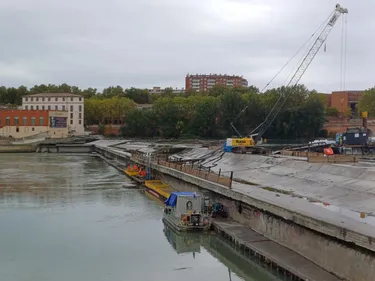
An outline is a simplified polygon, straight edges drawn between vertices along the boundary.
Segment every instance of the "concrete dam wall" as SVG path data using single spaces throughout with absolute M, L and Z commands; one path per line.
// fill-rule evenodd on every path
M 270 157 L 257 155 L 224 153 L 219 152 L 215 155 L 207 158 L 202 165 L 214 171 L 223 173 L 228 175 L 230 171 L 234 171 L 234 180 L 244 181 L 264 187 L 271 187 L 277 190 L 284 191 L 294 195 L 329 203 L 329 204 L 357 212 L 364 212 L 370 215 L 375 212 L 375 204 L 373 204 L 375 197 L 375 165 L 362 163 L 352 164 L 329 164 L 309 163 L 306 161 L 281 156 Z M 178 157 L 187 159 L 197 155 L 197 151 L 192 150 L 179 154 Z
M 375 221 L 372 215 L 373 207 L 373 196 L 375 173 L 374 167 L 365 163 L 358 163 L 354 165 L 322 164 L 310 163 L 289 157 L 270 157 L 255 155 L 245 155 L 225 153 L 206 149 L 190 148 L 170 157 L 176 159 L 195 160 L 206 168 L 229 175 L 230 171 L 234 171 L 234 179 L 232 189 L 172 168 L 152 163 L 151 167 L 157 177 L 168 183 L 177 190 L 184 191 L 194 190 L 207 195 L 226 206 L 231 218 L 249 227 L 260 234 L 294 251 L 345 280 L 356 281 L 371 281 L 375 275 Z M 119 161 L 123 158 L 129 159 L 131 154 L 122 149 L 101 147 L 101 154 Z M 365 218 L 360 218 L 360 212 L 367 212 Z M 320 205 L 315 201 L 326 202 Z

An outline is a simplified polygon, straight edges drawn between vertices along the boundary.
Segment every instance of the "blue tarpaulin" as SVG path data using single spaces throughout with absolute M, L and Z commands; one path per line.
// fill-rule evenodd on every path
M 174 207 L 175 207 L 177 202 L 177 198 L 180 196 L 191 196 L 195 197 L 200 196 L 195 192 L 175 192 L 171 193 L 168 199 L 164 202 L 167 206 Z

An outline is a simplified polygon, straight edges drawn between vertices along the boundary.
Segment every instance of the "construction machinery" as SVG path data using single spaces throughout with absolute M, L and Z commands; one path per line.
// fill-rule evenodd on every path
M 262 137 L 272 124 L 275 119 L 279 114 L 287 99 L 289 91 L 286 91 L 281 94 L 264 121 L 259 126 L 253 130 L 249 136 L 243 137 L 234 125 L 234 124 L 247 110 L 248 106 L 241 110 L 238 115 L 234 118 L 230 124 L 231 126 L 238 136 L 238 138 L 228 138 L 224 145 L 224 152 L 244 153 L 248 152 L 259 153 L 265 152 L 265 149 L 259 146 L 262 142 Z M 298 83 L 329 35 L 340 16 L 349 12 L 339 4 L 337 4 L 325 23 L 323 28 L 310 48 L 290 80 L 285 87 L 296 87 Z

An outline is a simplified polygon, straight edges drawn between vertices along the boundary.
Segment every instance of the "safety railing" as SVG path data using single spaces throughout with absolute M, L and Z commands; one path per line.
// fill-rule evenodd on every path
M 229 177 L 224 176 L 221 172 L 221 169 L 218 174 L 214 172 L 209 169 L 204 169 L 201 167 L 187 163 L 168 161 L 168 157 L 165 155 L 147 155 L 142 153 L 134 152 L 133 151 L 131 159 L 134 161 L 144 165 L 151 164 L 151 163 L 156 164 L 163 166 L 180 171 L 184 173 L 204 179 L 231 188 L 232 186 L 233 172 L 229 172 Z
M 194 166 L 188 164 L 182 163 L 175 163 L 167 161 L 161 160 L 157 160 L 157 164 L 183 172 L 209 181 L 214 182 L 227 187 L 231 188 L 232 184 L 233 173 L 231 171 L 231 177 L 226 177 L 222 175 L 216 173 L 210 170 L 206 170 L 197 168 Z

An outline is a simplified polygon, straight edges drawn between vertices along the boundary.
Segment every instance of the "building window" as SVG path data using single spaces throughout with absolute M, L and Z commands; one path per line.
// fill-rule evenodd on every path
M 73 105 L 70 106 L 70 111 L 73 111 Z
M 58 110 L 58 106 L 56 104 L 55 109 L 56 110 Z
M 36 97 L 36 101 L 39 101 L 39 99 L 40 98 Z
M 71 119 L 70 122 L 71 125 L 73 125 L 73 119 Z
M 79 105 L 79 112 L 82 112 L 82 107 L 83 106 Z
M 27 117 L 23 117 L 23 126 L 27 126 Z
M 73 119 L 73 113 L 70 113 L 70 118 Z
M 44 102 L 44 98 L 42 98 L 43 103 Z
M 19 132 L 19 128 L 17 126 L 16 130 L 17 134 Z
M 31 101 L 33 101 L 33 98 L 31 96 Z
M 79 100 L 80 101 L 83 99 L 80 97 Z
M 51 108 L 50 104 L 48 107 L 48 110 L 52 109 Z
M 31 125 L 34 126 L 35 126 L 35 117 L 31 117 Z
M 33 126 L 32 131 L 34 131 L 34 127 Z
M 36 106 L 36 110 L 39 110 L 39 106 Z
M 73 101 L 73 97 L 71 97 L 71 101 Z
M 19 117 L 14 117 L 15 125 L 18 126 L 19 124 Z
M 6 117 L 6 126 L 10 126 L 10 117 Z
M 45 110 L 45 106 L 42 106 L 42 110 Z
M 26 96 L 25 101 L 28 101 L 28 98 Z
M 40 126 L 44 126 L 44 117 L 39 117 L 39 124 Z
M 28 106 L 25 106 L 25 110 L 28 110 Z
M 79 113 L 79 119 L 82 119 L 82 113 Z
M 65 97 L 63 97 L 62 100 L 65 101 Z
M 52 98 L 48 97 L 48 101 L 51 101 L 51 99 Z
M 62 108 L 63 111 L 65 111 L 65 105 L 63 105 Z
M 35 107 L 31 106 L 31 110 L 35 109 L 33 108 Z
M 82 124 L 82 120 L 80 118 L 79 122 L 80 126 Z
M 55 101 L 58 101 L 58 98 L 56 96 Z

